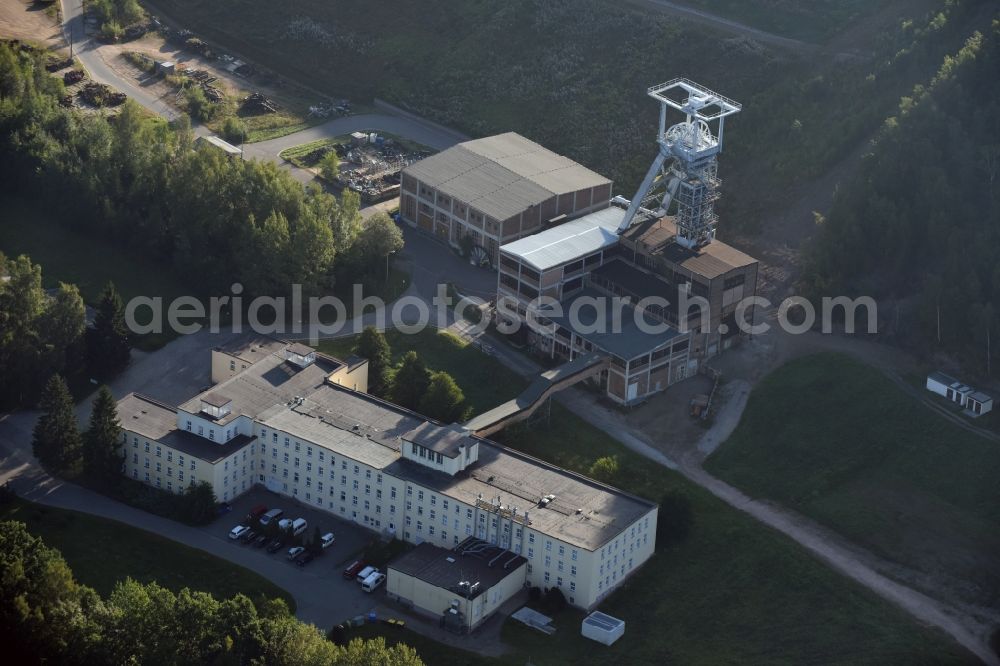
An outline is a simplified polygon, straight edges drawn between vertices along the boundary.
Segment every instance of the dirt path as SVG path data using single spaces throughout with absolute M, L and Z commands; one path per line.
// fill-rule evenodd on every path
M 591 395 L 575 389 L 563 393 L 557 399 L 578 416 L 604 431 L 635 452 L 655 462 L 676 470 L 726 503 L 790 538 L 831 567 L 906 611 L 919 621 L 938 627 L 986 663 L 996 665 L 1000 662 L 988 646 L 988 637 L 996 618 L 984 617 L 974 609 L 957 607 L 933 598 L 895 580 L 884 572 L 894 569 L 890 564 L 855 546 L 839 535 L 793 511 L 772 503 L 753 499 L 734 487 L 714 477 L 703 469 L 702 461 L 718 444 L 727 439 L 739 422 L 749 393 L 750 382 L 744 382 L 737 394 L 717 416 L 713 427 L 703 435 L 695 448 L 677 458 L 667 456 L 641 432 L 634 429 L 617 413 L 596 403 Z
M 810 54 L 819 51 L 818 45 L 786 37 L 769 32 L 699 9 L 666 0 L 628 0 L 633 4 L 657 11 L 673 15 L 739 35 L 745 36 L 770 45 L 788 49 L 801 53 Z

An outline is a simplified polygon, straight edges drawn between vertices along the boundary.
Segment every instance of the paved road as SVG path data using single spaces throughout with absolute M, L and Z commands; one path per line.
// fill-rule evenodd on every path
M 169 119 L 176 119 L 181 114 L 160 98 L 133 81 L 120 75 L 107 65 L 101 54 L 102 45 L 85 33 L 82 0 L 62 0 L 63 31 L 66 41 L 74 43 L 74 54 L 87 71 L 91 79 L 119 89 L 147 109 Z M 207 133 L 204 128 L 200 128 L 199 135 Z
M 279 157 L 279 153 L 285 149 L 311 142 L 343 135 L 358 131 L 375 131 L 395 134 L 437 150 L 443 150 L 465 140 L 464 136 L 456 132 L 414 118 L 384 114 L 365 114 L 337 118 L 316 126 L 275 139 L 243 145 L 245 158 L 276 162 L 289 169 L 294 177 L 305 184 L 315 179 L 312 173 L 286 162 Z

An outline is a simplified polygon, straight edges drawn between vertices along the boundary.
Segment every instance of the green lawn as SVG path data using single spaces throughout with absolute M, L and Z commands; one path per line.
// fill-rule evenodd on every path
M 464 392 L 467 404 L 472 407 L 474 415 L 490 409 L 516 396 L 528 384 L 520 376 L 484 355 L 466 342 L 449 333 L 429 328 L 415 335 L 406 335 L 394 330 L 387 331 L 386 337 L 392 351 L 393 362 L 398 364 L 405 353 L 411 350 L 417 352 L 431 371 L 445 371 L 454 377 Z M 342 359 L 355 351 L 356 336 L 322 341 L 317 349 Z
M 752 393 L 740 426 L 707 463 L 710 472 L 755 496 L 775 500 L 829 526 L 881 556 L 931 574 L 954 579 L 956 592 L 963 600 L 995 606 L 1000 590 L 1000 493 L 996 492 L 1000 469 L 1000 445 L 959 428 L 896 386 L 878 371 L 841 354 L 819 354 L 790 362 L 765 379 Z
M 153 581 L 176 592 L 185 587 L 211 593 L 219 598 L 227 598 L 241 592 L 253 599 L 261 596 L 284 599 L 294 612 L 295 604 L 290 594 L 254 572 L 204 552 L 151 533 L 117 522 L 78 512 L 49 507 L 16 498 L 12 503 L 0 506 L 0 520 L 15 520 L 25 523 L 31 533 L 43 539 L 46 545 L 59 549 L 80 582 L 94 588 L 102 595 L 107 595 L 118 581 L 130 577 L 144 583 Z
M 975 663 L 974 659 L 937 631 L 920 626 L 906 614 L 818 562 L 789 539 L 766 528 L 672 472 L 649 462 L 555 403 L 550 424 L 508 430 L 499 438 L 504 444 L 584 474 L 595 459 L 607 455 L 618 455 L 621 469 L 615 483 L 645 497 L 658 499 L 671 490 L 688 496 L 695 510 L 695 530 L 684 543 L 658 553 L 629 583 L 602 604 L 601 609 L 626 620 L 627 638 L 609 649 L 579 637 L 580 614 L 570 610 L 556 617 L 557 633 L 549 637 L 509 620 L 502 629 L 503 640 L 515 650 L 500 660 L 489 660 L 430 641 L 413 632 L 381 626 L 365 627 L 360 635 L 381 634 L 414 646 L 428 662 L 437 665 L 501 663 L 521 666 L 529 659 L 538 664 L 785 663 L 906 664 Z M 396 358 L 407 349 L 414 349 L 425 358 L 429 367 L 449 371 L 482 410 L 516 394 L 525 383 L 491 357 L 436 332 L 410 336 L 388 334 Z M 336 355 L 351 351 L 352 340 L 338 340 L 320 348 Z
M 279 157 L 301 168 L 310 168 L 315 166 L 318 159 L 318 150 L 326 148 L 335 144 L 336 140 L 332 138 L 326 138 L 298 145 L 285 149 L 279 153 Z

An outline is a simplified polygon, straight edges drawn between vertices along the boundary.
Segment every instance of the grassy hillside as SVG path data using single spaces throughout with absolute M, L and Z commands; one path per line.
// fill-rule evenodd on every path
M 670 471 L 653 464 L 554 403 L 550 424 L 540 422 L 528 428 L 515 427 L 501 434 L 502 443 L 585 475 L 597 458 L 614 454 L 620 461 L 620 473 L 610 482 L 657 501 L 671 490 L 689 498 L 696 521 L 692 534 L 681 544 L 660 550 L 625 586 L 602 603 L 601 609 L 625 620 L 633 637 L 606 649 L 579 637 L 581 615 L 573 610 L 556 615 L 557 633 L 549 637 L 509 620 L 502 629 L 502 638 L 515 652 L 492 662 L 406 632 L 380 627 L 367 628 L 362 636 L 377 632 L 415 647 L 428 663 L 444 666 L 485 663 L 524 664 L 528 660 L 541 664 L 613 663 L 618 664 L 715 663 L 931 664 L 972 662 L 971 658 L 938 632 L 916 624 L 906 614 L 821 564 L 788 539 L 766 528 Z M 517 393 L 526 382 L 497 361 L 451 337 L 425 333 L 418 336 L 389 335 L 395 357 L 415 348 L 431 369 L 447 369 L 481 409 Z M 350 337 L 320 346 L 325 351 L 340 355 L 353 349 Z
M 924 406 L 876 370 L 844 355 L 822 354 L 793 361 L 766 378 L 752 393 L 738 430 L 707 462 L 709 471 L 754 496 L 775 500 L 828 526 L 890 561 L 900 562 L 943 581 L 963 600 L 990 606 L 1000 604 L 1000 496 L 996 491 L 1000 472 L 1000 445 L 960 428 Z
M 148 0 L 149 9 L 193 29 L 206 38 L 326 94 L 364 101 L 377 96 L 476 136 L 515 130 L 614 179 L 617 192 L 630 196 L 655 154 L 656 105 L 644 95 L 647 87 L 677 76 L 690 77 L 744 104 L 744 111 L 729 122 L 722 175 L 725 180 L 723 231 L 757 228 L 764 213 L 785 203 L 790 185 L 816 177 L 871 135 L 903 95 L 932 71 L 967 35 L 953 27 L 988 0 L 936 0 L 951 19 L 929 33 L 923 29 L 934 16 L 911 16 L 917 9 L 904 9 L 899 26 L 862 47 L 877 54 L 871 59 L 847 61 L 826 56 L 811 59 L 637 5 L 600 0 L 428 0 L 418 3 L 373 3 L 362 0 L 299 0 L 292 5 L 256 0 Z M 729 4 L 765 16 L 776 16 L 786 9 L 799 20 L 829 26 L 838 25 L 831 13 L 860 11 L 855 0 L 806 3 L 761 1 Z
M 295 604 L 290 594 L 264 578 L 244 568 L 204 552 L 151 533 L 121 523 L 74 511 L 59 509 L 18 499 L 0 506 L 0 520 L 13 520 L 25 523 L 29 532 L 43 539 L 46 544 L 60 551 L 79 582 L 94 588 L 103 596 L 107 596 L 117 582 L 129 577 L 144 583 L 155 582 L 175 592 L 185 587 L 211 593 L 217 598 L 228 598 L 240 592 L 255 600 L 261 596 L 284 599 L 294 612 Z

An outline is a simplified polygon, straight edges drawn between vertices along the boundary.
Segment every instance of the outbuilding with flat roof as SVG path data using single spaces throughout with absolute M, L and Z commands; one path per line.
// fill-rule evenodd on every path
M 417 609 L 440 620 L 444 627 L 457 633 L 468 633 L 490 617 L 507 601 L 525 587 L 527 559 L 505 549 L 471 537 L 451 550 L 425 542 L 388 565 L 387 593 L 390 598 Z

